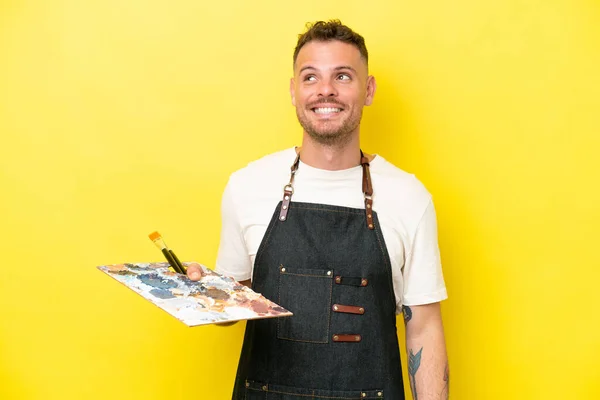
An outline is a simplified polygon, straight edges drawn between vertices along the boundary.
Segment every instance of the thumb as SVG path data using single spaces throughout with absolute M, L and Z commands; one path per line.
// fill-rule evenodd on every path
M 196 281 L 200 279 L 202 276 L 201 272 L 199 267 L 195 266 L 188 266 L 187 271 L 186 273 L 189 279 L 192 280 Z

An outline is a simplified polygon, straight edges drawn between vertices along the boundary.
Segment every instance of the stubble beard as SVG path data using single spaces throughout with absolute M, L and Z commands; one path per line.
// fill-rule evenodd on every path
M 329 147 L 342 147 L 346 144 L 351 141 L 353 133 L 354 133 L 360 124 L 362 112 L 350 115 L 349 117 L 342 121 L 341 125 L 337 128 L 330 125 L 328 121 L 322 124 L 322 127 L 319 128 L 313 124 L 306 113 L 301 113 L 300 110 L 296 109 L 296 113 L 300 124 L 312 140 L 319 144 Z M 307 113 L 313 112 L 312 110 L 308 110 Z

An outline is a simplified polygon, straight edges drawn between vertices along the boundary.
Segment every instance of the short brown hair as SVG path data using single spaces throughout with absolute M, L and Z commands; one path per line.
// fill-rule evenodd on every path
M 339 20 L 335 19 L 327 21 L 319 21 L 307 24 L 305 33 L 298 35 L 298 41 L 293 56 L 293 63 L 295 64 L 299 52 L 303 46 L 312 41 L 339 41 L 354 45 L 359 51 L 361 55 L 368 64 L 368 52 L 366 47 L 364 38 L 347 26 L 342 24 Z

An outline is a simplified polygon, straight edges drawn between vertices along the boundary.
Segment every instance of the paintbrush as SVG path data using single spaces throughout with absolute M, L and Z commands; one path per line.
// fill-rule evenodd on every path
M 161 235 L 157 232 L 153 232 L 148 236 L 161 251 L 167 260 L 170 265 L 176 272 L 181 274 L 185 274 L 186 272 L 184 267 L 179 260 L 172 250 L 168 248 L 164 240 Z

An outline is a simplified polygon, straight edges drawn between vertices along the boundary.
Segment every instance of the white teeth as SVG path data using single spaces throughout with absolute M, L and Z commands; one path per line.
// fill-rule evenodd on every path
M 326 108 L 316 108 L 314 109 L 315 113 L 323 114 L 330 113 L 336 113 L 341 111 L 341 109 L 339 108 L 334 108 L 328 107 Z

